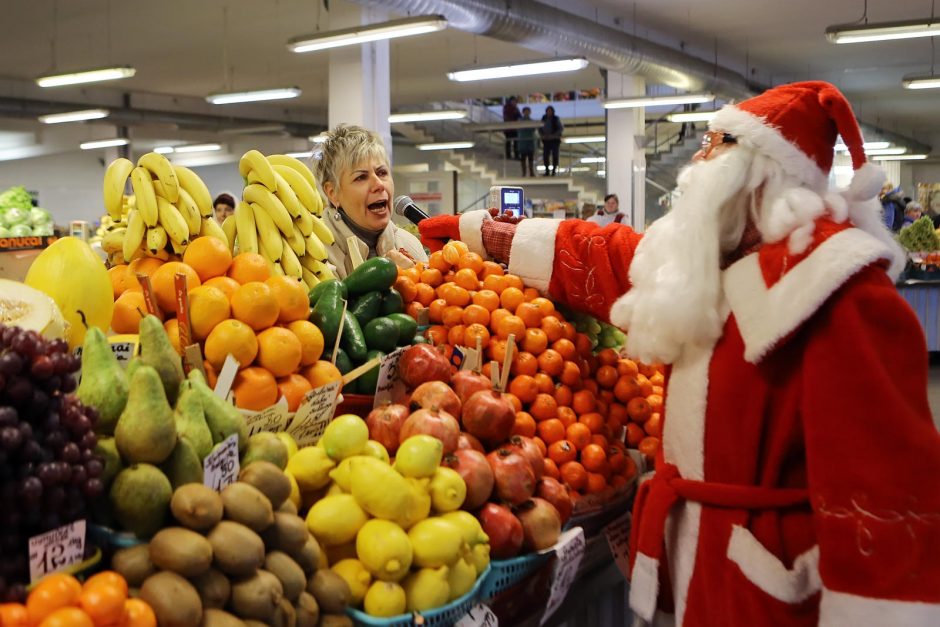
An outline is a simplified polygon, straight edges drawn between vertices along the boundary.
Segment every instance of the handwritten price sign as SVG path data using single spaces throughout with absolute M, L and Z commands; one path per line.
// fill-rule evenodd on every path
M 234 434 L 221 442 L 204 460 L 204 485 L 216 491 L 220 491 L 230 484 L 236 481 L 240 470 L 238 444 L 238 435 Z
M 386 400 L 393 403 L 397 402 L 404 397 L 406 388 L 404 382 L 401 380 L 398 367 L 399 360 L 405 349 L 405 346 L 390 353 L 383 358 L 380 365 L 374 404 L 374 407 L 380 407 Z
M 300 447 L 315 445 L 319 440 L 333 416 L 337 406 L 340 381 L 336 381 L 314 389 L 307 393 L 304 400 L 298 408 L 293 421 L 288 430 Z
M 456 623 L 454 627 L 498 627 L 498 618 L 488 606 L 477 603 L 469 610 L 467 614 Z
M 50 573 L 55 572 L 82 561 L 84 555 L 86 524 L 86 520 L 80 520 L 40 535 L 32 537 L 28 540 L 30 575 L 31 583 Z
M 576 527 L 564 532 L 553 548 L 556 554 L 556 558 L 548 602 L 540 624 L 544 624 L 561 605 L 568 593 L 577 575 L 580 564 L 584 555 L 586 544 L 582 527 Z
M 605 533 L 607 541 L 616 564 L 626 579 L 629 577 L 629 541 L 631 522 L 631 516 L 630 512 L 625 512 L 620 516 L 609 524 L 605 529 Z

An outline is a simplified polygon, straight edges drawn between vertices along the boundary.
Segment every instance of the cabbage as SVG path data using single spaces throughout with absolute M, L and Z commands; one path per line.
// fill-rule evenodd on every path
M 3 221 L 8 228 L 21 224 L 29 224 L 29 212 L 30 211 L 14 207 L 15 208 L 9 208 L 4 212 Z
M 42 224 L 34 225 L 31 230 L 31 234 L 34 236 L 50 236 L 54 235 L 53 225 L 51 222 Z
M 13 207 L 29 211 L 32 206 L 32 197 L 23 186 L 14 186 L 0 193 L 0 207 Z
M 52 216 L 46 209 L 36 207 L 38 208 L 32 208 L 29 213 L 29 220 L 32 225 L 35 226 L 43 224 L 52 223 Z
M 17 224 L 10 229 L 11 237 L 27 237 L 32 235 L 32 227 L 27 224 Z
M 0 238 L 7 238 L 11 237 L 11 233 L 10 232 L 6 227 L 2 226 L 0 226 Z

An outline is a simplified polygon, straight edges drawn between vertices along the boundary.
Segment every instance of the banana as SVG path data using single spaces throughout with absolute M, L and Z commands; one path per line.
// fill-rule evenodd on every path
M 276 276 L 284 276 L 287 274 L 280 262 L 275 262 L 271 267 L 273 271 L 272 274 Z
M 291 248 L 288 241 L 282 237 L 282 253 L 280 263 L 287 275 L 295 277 L 299 279 L 302 278 L 301 266 L 298 257 Z
M 123 252 L 123 245 L 126 235 L 126 227 L 122 228 L 116 228 L 106 231 L 102 237 L 101 242 L 102 250 L 110 255 L 119 252 Z
M 308 268 L 322 281 L 334 277 L 332 269 L 324 262 L 317 260 L 313 260 L 311 264 L 314 267 Z
M 294 220 L 295 229 L 300 231 L 303 236 L 305 237 L 311 234 L 313 230 L 313 215 L 309 212 L 305 210 L 297 217 Z
M 145 167 L 138 166 L 133 169 L 131 176 L 132 187 L 136 198 L 136 207 L 147 227 L 152 227 L 157 225 L 158 217 L 158 211 L 154 183 L 149 171 Z
M 313 231 L 319 239 L 324 245 L 329 246 L 335 242 L 335 238 L 333 233 L 322 219 L 315 215 L 311 215 L 313 226 Z
M 179 196 L 179 181 L 175 172 L 169 160 L 164 156 L 157 153 L 151 152 L 145 154 L 138 159 L 137 165 L 144 167 L 155 177 L 160 180 L 166 194 L 166 199 L 173 203 L 178 202 Z
M 187 247 L 188 243 L 182 243 L 171 238 L 170 237 L 169 242 L 174 254 L 181 256 L 183 255 Z
M 275 164 L 274 169 L 287 183 L 300 201 L 308 210 L 316 215 L 321 215 L 323 207 L 323 201 L 316 189 L 306 178 L 295 169 L 287 165 Z
M 225 236 L 226 236 L 230 251 L 234 253 L 234 247 L 236 236 L 236 219 L 234 214 L 226 217 L 221 226 Z
M 277 183 L 272 166 L 264 155 L 256 150 L 248 150 L 241 158 L 239 162 L 239 172 L 243 177 L 247 177 L 250 171 L 254 170 L 256 175 L 265 187 L 273 191 L 277 191 Z
M 305 238 L 300 231 L 295 228 L 292 231 L 290 236 L 284 238 L 284 239 L 295 254 L 299 257 L 304 255 L 306 250 Z
M 157 198 L 160 224 L 164 227 L 169 238 L 184 247 L 189 241 L 189 228 L 185 219 L 176 206 L 172 205 L 168 200 L 159 196 Z
M 199 209 L 192 197 L 185 189 L 179 188 L 179 201 L 175 203 L 186 222 L 188 227 L 190 236 L 198 236 L 201 229 L 201 217 Z
M 155 254 L 150 256 L 160 259 L 163 261 L 168 261 L 170 257 L 168 251 L 165 249 L 161 249 Z
M 314 233 L 305 238 L 306 250 L 306 254 L 317 260 L 326 261 L 328 257 L 328 253 L 326 248 L 324 245 Z
M 258 233 L 259 245 L 262 253 L 269 258 L 272 262 L 276 262 L 281 259 L 283 246 L 281 236 L 270 215 L 257 203 L 251 203 L 251 208 L 253 212 L 256 228 Z
M 199 232 L 199 236 L 205 236 L 214 237 L 222 242 L 231 249 L 231 245 L 227 235 L 223 228 L 216 222 L 214 218 L 201 218 L 201 228 Z
M 124 196 L 126 181 L 134 167 L 134 163 L 125 158 L 117 158 L 109 165 L 105 173 L 103 183 L 103 192 L 104 208 L 113 219 L 119 220 L 123 214 Z
M 147 229 L 146 238 L 146 246 L 148 251 L 152 254 L 157 254 L 157 252 L 165 248 L 167 244 L 167 234 L 163 226 L 158 225 Z
M 277 190 L 275 194 L 285 207 L 292 218 L 297 218 L 307 210 L 298 198 L 286 180 L 279 174 L 275 172 L 275 178 L 277 182 Z
M 173 169 L 177 176 L 181 188 L 187 191 L 194 201 L 202 218 L 212 218 L 214 211 L 211 195 L 206 185 L 198 175 L 187 167 L 178 165 L 172 165 Z
M 253 211 L 248 203 L 241 201 L 237 206 L 234 214 L 239 251 L 243 253 L 247 252 L 258 253 L 259 251 L 257 231 Z
M 321 282 L 316 276 L 313 272 L 304 267 L 301 268 L 302 274 L 302 279 L 306 285 L 308 289 L 311 289 Z
M 280 200 L 267 188 L 259 184 L 250 184 L 243 189 L 243 199 L 249 203 L 255 203 L 261 206 L 266 211 L 280 231 L 286 235 L 290 234 L 293 229 L 293 223 L 290 215 Z
M 312 272 L 320 268 L 319 263 L 317 263 L 321 260 L 318 260 L 314 257 L 310 255 L 309 250 L 307 254 L 299 258 L 302 267 Z
M 128 225 L 125 231 L 125 237 L 122 246 L 122 251 L 125 259 L 130 260 L 141 244 L 145 235 L 145 225 L 138 211 L 136 210 L 131 210 L 128 215 Z
M 276 154 L 268 156 L 268 162 L 275 166 L 279 165 L 291 168 L 300 174 L 314 190 L 317 187 L 314 175 L 307 165 L 295 158 L 286 155 Z

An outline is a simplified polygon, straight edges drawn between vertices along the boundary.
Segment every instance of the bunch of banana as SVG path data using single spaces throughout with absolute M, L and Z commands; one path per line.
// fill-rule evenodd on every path
M 284 155 L 273 155 L 266 157 L 257 150 L 249 150 L 240 160 L 238 169 L 247 182 L 242 199 L 235 211 L 222 226 L 232 246 L 237 238 L 239 252 L 259 252 L 267 261 L 273 274 L 294 276 L 311 288 L 321 281 L 334 276 L 327 262 L 327 247 L 333 244 L 334 236 L 321 218 L 323 207 L 322 199 L 316 189 L 316 182 L 310 170 L 300 160 Z
M 104 176 L 104 202 L 107 213 L 120 227 L 114 230 L 121 232 L 120 251 L 127 262 L 140 255 L 167 258 L 171 252 L 181 256 L 190 240 L 205 235 L 215 237 L 229 245 L 229 240 L 221 227 L 214 221 L 212 200 L 207 187 L 195 172 L 185 167 L 171 164 L 163 155 L 151 152 L 140 157 L 136 166 L 128 159 L 120 158 L 110 164 Z M 120 236 L 110 231 L 102 240 L 102 248 L 110 254 Z M 129 177 L 133 191 L 133 206 L 125 210 L 129 203 L 123 192 Z

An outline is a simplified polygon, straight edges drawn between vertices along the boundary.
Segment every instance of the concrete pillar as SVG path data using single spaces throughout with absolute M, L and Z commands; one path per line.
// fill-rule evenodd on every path
M 646 167 L 645 154 L 641 139 L 645 133 L 645 108 L 606 110 L 606 170 L 607 192 L 619 195 L 621 211 L 629 216 L 631 225 L 638 231 L 643 231 L 645 222 L 645 181 Z M 607 99 L 632 97 L 645 95 L 645 80 L 639 76 L 607 71 L 606 76 Z
M 341 123 L 359 125 L 377 132 L 384 140 L 390 159 L 392 154 L 392 142 L 388 118 L 390 111 L 390 87 L 389 42 L 385 40 L 376 42 L 338 48 L 329 51 L 329 102 L 328 117 L 330 129 Z M 331 9 L 329 26 L 332 30 L 387 21 L 388 17 L 387 10 L 380 8 L 367 8 L 344 2 L 335 4 Z

